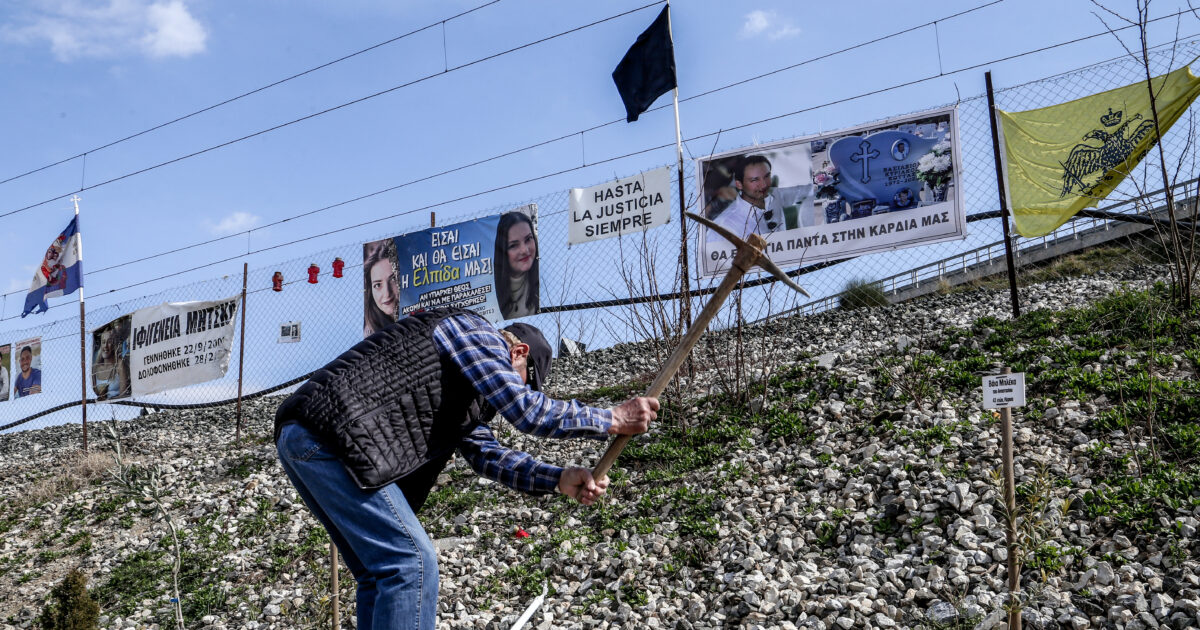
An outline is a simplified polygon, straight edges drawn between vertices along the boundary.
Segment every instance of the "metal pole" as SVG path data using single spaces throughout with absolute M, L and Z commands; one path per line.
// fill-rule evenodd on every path
M 239 361 L 238 384 L 238 393 L 236 417 L 236 431 L 235 442 L 240 442 L 240 436 L 242 421 L 242 405 L 243 385 L 244 363 L 244 344 L 246 336 L 246 307 L 248 263 L 244 262 L 243 269 L 243 284 L 241 298 L 241 332 L 239 342 Z
M 1012 240 L 1010 234 L 1008 204 L 1006 198 L 997 119 L 990 70 L 985 75 L 989 114 L 994 152 L 994 160 L 996 171 L 998 190 L 1005 247 L 1013 317 L 1020 317 L 1020 307 L 1017 288 Z
M 677 84 L 673 91 L 673 101 L 675 125 L 677 154 L 678 199 L 681 236 L 680 247 L 681 300 L 680 307 L 681 311 L 682 331 L 692 326 L 690 286 L 688 263 L 687 230 L 683 154 L 678 103 L 678 89 Z M 670 6 L 668 1 L 667 8 L 669 37 L 672 42 L 672 65 L 674 65 L 673 46 L 673 35 L 671 31 Z
M 431 211 L 430 216 L 430 227 L 432 228 L 436 227 L 436 213 L 433 211 Z
M 87 383 L 86 360 L 86 344 L 85 307 L 83 299 L 81 294 L 79 303 L 80 313 L 80 330 L 81 382 L 82 437 L 83 437 L 83 450 L 88 452 L 87 415 Z M 79 289 L 82 294 L 82 287 Z
M 88 452 L 87 413 L 87 394 L 86 339 L 85 304 L 82 278 L 80 278 L 78 293 L 80 316 L 80 347 L 81 369 L 81 399 L 82 431 L 83 451 Z M 79 225 L 78 221 L 79 211 L 78 203 L 80 198 L 76 195 L 72 197 L 76 221 L 76 233 L 79 234 Z
M 1013 630 L 1021 630 L 1021 616 L 1019 607 L 1015 605 L 1020 586 L 1020 569 L 1018 561 L 1016 534 L 1015 527 L 1016 507 L 1013 435 L 1011 411 L 1005 406 L 1001 411 L 1003 488 L 1007 517 L 1006 533 L 1008 586 L 1010 597 L 1009 602 L 1008 629 Z M 1001 374 L 1010 374 L 1012 370 L 1008 367 L 1003 367 Z

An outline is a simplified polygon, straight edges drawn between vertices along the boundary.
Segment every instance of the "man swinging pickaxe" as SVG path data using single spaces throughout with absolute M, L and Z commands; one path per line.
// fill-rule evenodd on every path
M 645 393 L 646 397 L 658 398 L 664 390 L 737 283 L 755 264 L 770 272 L 787 285 L 805 295 L 810 296 L 804 289 L 794 282 L 777 266 L 762 254 L 767 242 L 759 235 L 752 233 L 745 241 L 725 228 L 692 213 L 687 213 L 688 217 L 717 232 L 736 247 L 737 251 L 729 270 L 707 304 L 697 317 L 669 358 L 661 371 Z M 591 473 L 597 481 L 606 477 L 608 471 L 632 436 L 622 435 L 614 439 Z

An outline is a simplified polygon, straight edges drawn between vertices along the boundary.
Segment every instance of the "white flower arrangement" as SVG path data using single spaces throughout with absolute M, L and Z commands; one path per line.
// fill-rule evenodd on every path
M 917 165 L 917 177 L 926 183 L 932 188 L 948 183 L 953 167 L 950 142 L 948 137 L 935 144 L 930 152 L 920 158 Z

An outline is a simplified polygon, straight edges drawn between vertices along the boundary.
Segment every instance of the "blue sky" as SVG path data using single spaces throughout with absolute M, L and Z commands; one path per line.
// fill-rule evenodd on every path
M 93 308 L 240 271 L 244 259 L 255 269 L 329 248 L 428 226 L 428 209 L 245 257 L 252 251 L 553 173 L 674 141 L 674 122 L 669 107 L 626 125 L 624 112 L 609 75 L 622 54 L 662 7 L 634 1 L 457 0 L 396 2 L 289 0 L 216 1 L 212 0 L 7 0 L 0 9 L 0 181 L 77 155 L 417 29 L 437 26 L 151 133 L 0 185 L 0 285 L 4 301 L 0 332 L 76 315 L 74 308 L 58 308 L 32 319 L 14 318 L 45 247 L 71 218 L 70 193 L 420 79 L 426 80 L 232 145 L 80 192 L 85 267 L 95 270 L 150 256 L 154 259 L 87 276 L 85 292 Z M 683 137 L 698 136 L 1097 33 L 1104 28 L 1088 0 L 1008 0 L 934 25 L 914 28 L 988 2 L 812 2 L 679 0 L 672 5 Z M 1123 50 L 1111 35 L 744 128 L 688 143 L 686 157 L 865 123 L 983 93 L 985 68 L 1000 88 L 1120 56 Z M 671 146 L 436 207 L 439 220 L 448 221 L 674 162 Z M 897 37 L 707 96 L 705 92 L 901 30 Z M 602 125 L 597 129 L 514 156 L 437 177 L 431 175 L 488 157 Z M 413 181 L 413 185 L 282 224 L 255 230 L 272 222 Z M 472 62 L 628 11 L 627 15 L 484 61 Z M 111 290 L 226 258 L 233 260 L 127 290 Z M 1151 43 L 1168 43 L 1177 31 L 1174 20 L 1153 27 Z M 1177 27 L 1181 36 L 1200 32 L 1200 20 L 1186 15 Z M 235 237 L 175 254 L 158 253 L 231 234 Z M 1153 15 L 1172 13 L 1184 2 L 1156 1 Z M 1122 0 L 1110 6 L 1129 15 L 1133 2 Z

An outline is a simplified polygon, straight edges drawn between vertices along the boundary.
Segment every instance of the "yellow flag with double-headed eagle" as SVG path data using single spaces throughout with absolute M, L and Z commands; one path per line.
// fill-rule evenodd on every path
M 1141 82 L 1058 105 L 1021 112 L 1007 112 L 997 109 L 1002 139 L 1001 157 L 1007 197 L 1018 233 L 1026 237 L 1042 236 L 1055 230 L 1082 209 L 1094 206 L 1117 187 L 1147 153 L 1155 141 L 1153 116 L 1146 82 Z M 1200 79 L 1184 67 L 1151 80 L 1162 133 L 1167 131 L 1200 93 Z

